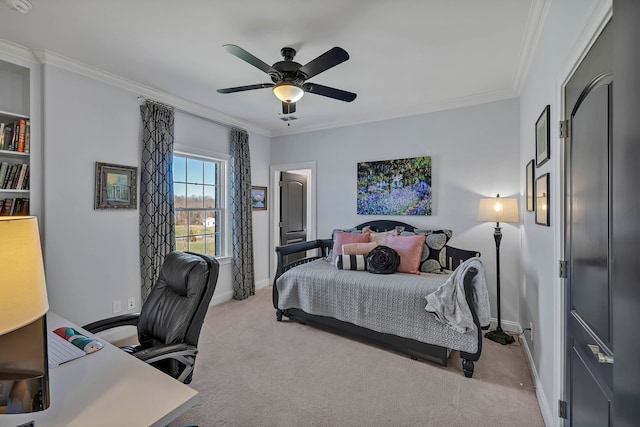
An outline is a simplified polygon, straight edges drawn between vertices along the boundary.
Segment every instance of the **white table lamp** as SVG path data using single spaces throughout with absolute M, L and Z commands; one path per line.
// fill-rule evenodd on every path
M 0 218 L 0 413 L 18 413 L 31 412 L 46 409 L 49 405 L 47 342 L 46 320 L 45 315 L 49 309 L 37 219 L 33 217 L 16 217 L 6 216 Z

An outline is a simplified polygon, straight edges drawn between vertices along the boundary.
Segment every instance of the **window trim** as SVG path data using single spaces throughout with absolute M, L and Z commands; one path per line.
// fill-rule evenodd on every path
M 229 205 L 229 198 L 228 189 L 230 188 L 229 181 L 229 163 L 231 156 L 227 154 L 182 145 L 178 144 L 174 144 L 173 157 L 177 156 L 199 160 L 218 162 L 220 163 L 220 173 L 221 181 L 219 184 L 220 205 L 217 209 L 222 210 L 222 219 L 223 223 L 221 229 L 221 244 L 220 248 L 221 254 L 214 257 L 218 260 L 224 260 L 231 258 L 230 245 L 231 240 L 230 235 L 231 231 Z M 175 181 L 172 175 L 172 185 Z

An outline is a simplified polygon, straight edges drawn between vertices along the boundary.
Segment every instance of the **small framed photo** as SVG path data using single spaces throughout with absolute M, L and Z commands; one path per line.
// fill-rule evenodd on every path
M 534 162 L 534 158 L 526 165 L 526 203 L 527 211 L 532 212 L 535 210 L 534 197 L 534 168 L 535 170 Z
M 95 196 L 94 209 L 137 209 L 137 167 L 127 166 L 96 162 L 95 169 Z
M 535 223 L 541 225 L 550 226 L 550 210 L 549 205 L 550 201 L 549 190 L 550 187 L 549 182 L 550 173 L 546 173 L 537 178 L 535 184 L 536 203 L 535 210 Z
M 261 186 L 252 186 L 251 193 L 251 198 L 252 210 L 267 210 L 267 187 Z
M 535 139 L 536 143 L 536 166 L 539 167 L 549 160 L 550 156 L 550 106 L 547 105 L 539 117 L 536 122 L 536 137 Z

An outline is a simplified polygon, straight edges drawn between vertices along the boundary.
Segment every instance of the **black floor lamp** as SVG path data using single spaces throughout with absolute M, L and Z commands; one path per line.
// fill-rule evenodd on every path
M 504 345 L 510 344 L 514 342 L 514 338 L 503 331 L 501 325 L 501 310 L 500 287 L 500 244 L 502 237 L 500 222 L 508 222 L 510 223 L 519 222 L 518 205 L 516 198 L 500 198 L 499 194 L 494 198 L 480 198 L 478 220 L 488 222 L 496 222 L 494 237 L 496 248 L 497 294 L 497 328 L 484 334 L 486 338 Z

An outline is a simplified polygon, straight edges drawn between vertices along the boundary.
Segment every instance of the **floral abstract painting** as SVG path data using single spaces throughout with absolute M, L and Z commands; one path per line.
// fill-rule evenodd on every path
M 431 215 L 431 156 L 412 158 L 358 163 L 357 168 L 357 214 L 362 215 Z

